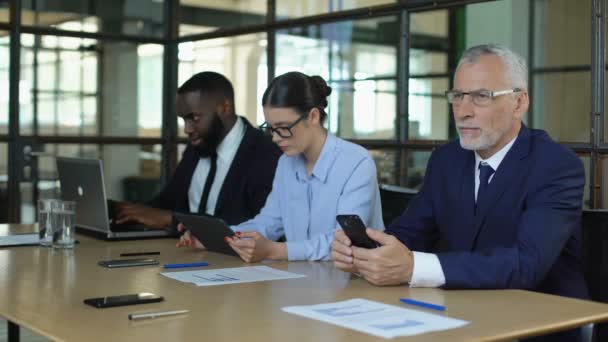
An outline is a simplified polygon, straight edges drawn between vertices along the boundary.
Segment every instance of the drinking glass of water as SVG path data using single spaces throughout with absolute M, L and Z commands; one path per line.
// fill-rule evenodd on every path
M 59 200 L 53 199 L 40 199 L 38 202 L 38 223 L 39 229 L 40 245 L 50 247 L 52 243 L 54 228 L 52 214 L 52 204 Z
M 75 235 L 76 203 L 72 201 L 57 201 L 52 204 L 52 220 L 54 228 L 53 234 L 52 245 L 55 248 L 73 248 L 75 243 Z

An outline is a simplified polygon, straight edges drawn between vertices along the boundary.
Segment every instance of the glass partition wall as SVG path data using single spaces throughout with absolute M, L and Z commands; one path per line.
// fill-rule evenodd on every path
M 588 174 L 584 206 L 606 208 L 605 160 L 608 155 L 604 114 L 605 33 L 600 25 L 605 7 L 604 0 L 526 0 L 466 1 L 326 0 L 320 1 L 236 0 L 226 3 L 209 0 L 22 0 L 0 1 L 0 88 L 0 171 L 0 222 L 33 222 L 35 200 L 58 195 L 55 156 L 103 158 L 108 191 L 114 199 L 145 201 L 168 180 L 186 142 L 174 109 L 176 87 L 195 73 L 211 69 L 227 76 L 235 87 L 236 111 L 254 124 L 264 122 L 260 98 L 271 77 L 293 70 L 324 77 L 333 89 L 329 103 L 327 129 L 334 134 L 365 146 L 376 160 L 380 182 L 418 189 L 423 182 L 426 164 L 434 148 L 457 137 L 450 107 L 442 94 L 451 87 L 452 75 L 461 52 L 473 45 L 490 42 L 507 45 L 528 60 L 532 105 L 524 120 L 529 127 L 547 130 L 553 138 L 580 154 Z

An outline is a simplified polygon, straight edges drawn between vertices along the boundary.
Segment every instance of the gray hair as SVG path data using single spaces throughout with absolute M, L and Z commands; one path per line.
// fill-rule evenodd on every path
M 528 69 L 526 61 L 522 57 L 506 47 L 500 45 L 490 44 L 484 44 L 469 48 L 464 52 L 458 64 L 458 68 L 463 64 L 473 64 L 477 62 L 480 57 L 487 55 L 495 55 L 501 59 L 505 66 L 505 78 L 510 81 L 512 87 L 527 90 L 528 86 Z

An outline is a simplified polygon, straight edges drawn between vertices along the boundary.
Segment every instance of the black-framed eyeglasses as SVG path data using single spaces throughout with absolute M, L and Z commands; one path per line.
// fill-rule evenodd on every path
M 304 115 L 299 117 L 296 121 L 291 124 L 287 126 L 283 126 L 273 127 L 267 122 L 265 122 L 261 125 L 258 127 L 263 130 L 268 134 L 272 136 L 273 132 L 274 133 L 278 134 L 281 138 L 291 138 L 293 135 L 291 129 L 301 121 L 306 118 L 306 115 Z
M 469 95 L 473 103 L 478 106 L 485 106 L 490 104 L 496 97 L 504 95 L 516 93 L 522 90 L 519 88 L 515 88 L 511 89 L 494 91 L 483 89 L 474 91 L 466 92 L 455 90 L 446 91 L 445 94 L 447 99 L 449 103 L 456 105 L 460 105 L 463 100 L 465 95 Z

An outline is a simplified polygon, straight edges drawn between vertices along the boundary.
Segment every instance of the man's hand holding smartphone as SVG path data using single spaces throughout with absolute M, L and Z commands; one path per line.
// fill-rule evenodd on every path
M 375 230 L 366 230 L 364 224 L 353 215 L 340 215 L 338 220 L 344 231 L 337 231 L 332 244 L 332 257 L 335 267 L 344 271 L 358 274 L 374 285 L 396 285 L 410 282 L 412 277 L 414 260 L 412 251 L 394 236 Z
M 342 228 L 344 232 L 350 240 L 353 246 L 365 248 L 375 248 L 380 247 L 378 243 L 370 238 L 367 234 L 365 225 L 361 219 L 358 215 L 337 215 L 336 219 Z

